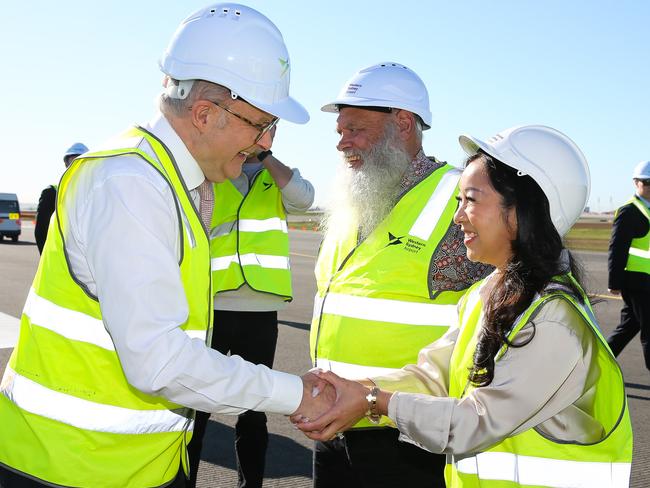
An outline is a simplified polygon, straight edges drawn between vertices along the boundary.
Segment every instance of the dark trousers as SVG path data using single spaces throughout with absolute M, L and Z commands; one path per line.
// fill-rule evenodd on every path
M 0 465 L 0 488 L 43 488 L 57 486 L 62 486 L 49 483 L 46 484 L 21 475 Z M 166 484 L 164 488 L 186 488 L 186 479 L 183 470 L 181 469 L 174 480 L 170 484 Z
M 337 438 L 327 442 L 316 442 L 314 453 L 314 488 L 393 488 L 398 487 L 445 488 L 444 476 L 445 456 L 430 453 L 411 444 L 398 441 L 399 431 L 391 428 L 354 430 L 345 433 L 342 439 Z
M 253 312 L 221 311 L 217 310 L 214 317 L 214 326 L 211 347 L 224 354 L 238 355 L 246 360 L 256 364 L 263 364 L 271 368 L 273 364 L 278 333 L 277 312 Z M 266 415 L 261 412 L 247 411 L 239 416 L 235 428 L 235 448 L 238 470 L 239 488 L 261 487 L 263 482 L 268 435 Z M 210 413 L 197 412 L 192 440 L 188 445 L 191 475 L 188 488 L 195 488 L 203 439 Z
M 620 290 L 624 303 L 621 313 L 621 320 L 619 324 L 607 339 L 609 345 L 615 356 L 618 356 L 625 347 L 635 336 L 640 330 L 640 338 L 644 356 L 646 368 L 650 371 L 650 289 L 624 289 Z

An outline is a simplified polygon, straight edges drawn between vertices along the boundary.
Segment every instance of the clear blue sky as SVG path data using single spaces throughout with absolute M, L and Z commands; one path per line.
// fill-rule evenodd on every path
M 592 173 L 591 209 L 605 211 L 623 202 L 632 192 L 631 169 L 641 159 L 650 159 L 650 37 L 648 33 L 650 1 L 555 0 L 461 1 L 316 1 L 260 0 L 245 2 L 268 16 L 282 31 L 290 53 L 292 94 L 310 110 L 311 122 L 304 127 L 282 122 L 273 148 L 276 155 L 288 165 L 295 166 L 316 185 L 318 203 L 324 203 L 339 157 L 336 150 L 335 115 L 320 112 L 320 106 L 335 97 L 343 83 L 360 67 L 383 61 L 402 62 L 419 74 L 428 87 L 434 117 L 432 130 L 425 132 L 425 151 L 457 165 L 463 159 L 456 137 L 465 132 L 483 138 L 511 125 L 541 123 L 560 129 L 576 141 L 589 160 Z M 156 64 L 180 20 L 208 2 L 192 0 L 58 1 L 37 0 L 30 2 L 4 2 L 0 16 L 1 76 L 2 94 L 0 192 L 17 192 L 22 203 L 36 202 L 42 188 L 57 181 L 63 169 L 62 153 L 72 142 L 81 141 L 92 147 L 131 124 L 149 121 L 162 76 Z

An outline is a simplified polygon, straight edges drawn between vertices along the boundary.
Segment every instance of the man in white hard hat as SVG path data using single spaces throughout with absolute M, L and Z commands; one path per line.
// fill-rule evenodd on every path
M 462 233 L 453 222 L 460 171 L 434 158 L 426 157 L 422 148 L 422 131 L 431 127 L 428 92 L 421 79 L 405 65 L 387 62 L 363 68 L 347 82 L 336 99 L 323 107 L 324 111 L 337 113 L 338 150 L 342 153 L 344 164 L 340 169 L 333 199 L 325 219 L 325 235 L 316 266 L 317 292 L 311 331 L 310 350 L 315 366 L 352 379 L 363 378 L 398 369 L 417 360 L 418 351 L 444 334 L 455 322 L 457 302 L 471 284 L 489 273 L 489 267 L 467 260 Z M 444 487 L 443 471 L 445 459 L 398 439 L 399 432 L 390 426 L 387 417 L 370 416 L 334 440 L 315 444 L 314 485 L 319 488 L 349 486 L 364 487 L 426 486 Z M 375 400 L 369 395 L 369 406 Z
M 181 23 L 160 62 L 166 79 L 157 114 L 147 126 L 131 128 L 99 150 L 76 159 L 63 176 L 58 190 L 56 231 L 49 235 L 22 317 L 20 338 L 4 374 L 0 398 L 0 486 L 138 487 L 183 487 L 188 473 L 186 447 L 191 438 L 195 410 L 236 414 L 249 410 L 316 416 L 334 399 L 329 389 L 316 396 L 318 384 L 315 375 L 294 376 L 247 362 L 236 356 L 228 357 L 208 347 L 213 317 L 208 230 L 213 206 L 212 184 L 239 175 L 243 161 L 255 151 L 271 149 L 270 130 L 280 118 L 303 124 L 309 119 L 305 109 L 289 96 L 289 57 L 280 32 L 270 20 L 251 8 L 235 4 L 217 4 L 198 11 Z
M 211 347 L 225 354 L 237 355 L 248 361 L 273 367 L 278 334 L 278 311 L 284 309 L 292 299 L 291 269 L 289 263 L 289 239 L 286 214 L 305 213 L 314 201 L 314 189 L 311 183 L 302 176 L 297 168 L 290 169 L 269 150 L 251 154 L 244 164 L 240 176 L 215 184 L 215 207 L 210 232 L 214 302 L 214 323 Z M 267 417 L 263 412 L 249 410 L 239 415 L 235 427 L 235 448 L 239 487 L 262 488 L 268 440 Z M 197 412 L 192 440 L 188 446 L 191 472 L 189 487 L 196 486 L 202 443 L 210 412 Z M 275 126 L 270 135 L 275 138 Z
M 37 207 L 34 234 L 39 253 L 42 254 L 43 248 L 47 237 L 48 229 L 51 217 L 55 209 L 57 185 L 50 185 L 42 191 Z M 63 158 L 65 168 L 68 168 L 73 160 L 80 155 L 88 151 L 88 148 L 82 143 L 74 143 L 65 152 Z
M 618 209 L 614 220 L 609 248 L 608 265 L 609 274 L 608 287 L 611 293 L 622 296 L 624 303 L 621 313 L 621 321 L 607 340 L 614 355 L 618 356 L 639 331 L 643 350 L 646 368 L 650 370 L 650 203 L 650 161 L 642 161 L 633 170 L 634 196 Z

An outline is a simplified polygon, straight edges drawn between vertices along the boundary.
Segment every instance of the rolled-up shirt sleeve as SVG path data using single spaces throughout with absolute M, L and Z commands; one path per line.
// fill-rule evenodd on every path
M 153 170 L 146 168 L 141 170 L 126 169 L 124 173 L 114 170 L 104 177 L 97 177 L 87 181 L 84 195 L 83 176 L 80 184 L 82 201 L 75 201 L 70 224 L 70 234 L 77 251 L 72 253 L 72 264 L 86 280 L 89 291 L 96 293 L 100 303 L 105 326 L 112 339 L 126 377 L 131 385 L 148 394 L 159 395 L 173 402 L 202 411 L 235 414 L 248 410 L 261 410 L 284 414 L 293 413 L 299 406 L 302 396 L 302 383 L 299 377 L 249 363 L 237 356 L 228 357 L 207 347 L 203 340 L 190 338 L 180 327 L 188 319 L 189 311 L 179 267 L 179 223 L 172 191 Z M 136 161 L 130 165 L 137 167 L 143 163 Z
M 302 177 L 298 169 L 294 168 L 292 170 L 293 175 L 289 181 L 281 191 L 284 207 L 288 213 L 298 213 L 307 211 L 312 205 L 314 201 L 315 193 L 313 185 L 306 179 Z

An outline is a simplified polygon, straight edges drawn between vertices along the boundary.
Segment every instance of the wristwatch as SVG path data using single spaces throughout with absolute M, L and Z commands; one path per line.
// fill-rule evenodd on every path
M 270 150 L 264 150 L 266 151 L 262 151 L 257 155 L 257 159 L 261 162 L 267 157 L 270 155 L 272 155 L 272 151 Z
M 370 388 L 370 392 L 366 395 L 366 399 L 368 403 L 368 408 L 365 415 L 370 422 L 374 424 L 379 424 L 381 417 L 377 411 L 377 396 L 380 390 L 378 386 L 374 386 Z

